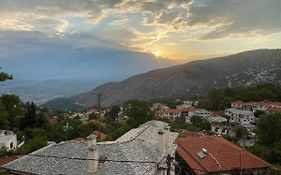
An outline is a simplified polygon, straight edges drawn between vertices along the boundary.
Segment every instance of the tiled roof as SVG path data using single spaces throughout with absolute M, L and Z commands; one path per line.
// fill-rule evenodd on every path
M 180 135 L 176 142 L 178 145 L 178 152 L 180 155 L 193 170 L 198 174 L 206 174 L 212 172 L 225 171 L 229 171 L 235 168 L 250 169 L 273 168 L 272 165 L 248 152 L 233 144 L 222 137 L 202 135 L 203 134 L 185 132 Z M 204 158 L 201 158 L 196 154 L 204 148 L 207 152 Z M 214 157 L 212 159 L 211 155 Z
M 267 110 L 270 112 L 281 112 L 281 108 L 268 108 Z
M 234 108 L 230 108 L 225 110 L 228 111 L 234 114 L 243 115 L 251 115 L 254 113 L 252 111 L 242 110 Z
M 108 136 L 104 133 L 98 130 L 96 130 L 91 133 L 95 135 L 100 139 L 103 140 L 107 139 L 105 138 Z
M 0 158 L 0 166 L 1 166 L 8 163 L 13 161 L 21 157 L 22 156 L 7 156 L 9 157 L 4 157 Z
M 8 169 L 32 173 L 39 174 L 58 175 L 56 174 L 81 175 L 89 175 L 87 168 L 87 160 L 68 159 L 56 158 L 50 156 L 67 157 L 86 159 L 88 149 L 86 142 L 74 141 L 68 141 L 63 143 L 50 145 L 8 164 L 3 166 Z M 177 137 L 177 133 L 170 132 L 170 145 L 165 154 L 162 154 L 157 150 L 155 145 L 156 141 L 157 131 L 167 125 L 166 123 L 159 121 L 151 121 L 144 124 L 139 127 L 128 132 L 120 138 L 112 142 L 98 142 L 97 144 L 99 157 L 105 158 L 108 160 L 120 160 L 143 161 L 161 162 L 160 165 L 165 163 L 164 158 L 168 152 L 171 154 L 175 152 L 176 146 L 173 142 Z M 102 165 L 99 165 L 98 171 L 93 174 L 102 175 L 130 175 L 155 174 L 156 168 L 155 164 L 143 164 L 105 161 Z M 50 157 L 39 157 L 35 155 L 49 156 Z
M 210 121 L 216 123 L 227 122 L 227 119 L 223 117 L 219 116 L 215 117 L 211 117 Z
M 239 100 L 237 101 L 235 101 L 230 104 L 234 104 L 232 105 L 236 104 L 234 105 L 238 104 L 236 105 L 242 105 L 246 102 Z

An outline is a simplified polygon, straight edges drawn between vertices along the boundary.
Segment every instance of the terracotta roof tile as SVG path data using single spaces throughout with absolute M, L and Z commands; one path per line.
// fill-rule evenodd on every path
M 191 133 L 187 132 L 181 134 L 176 142 L 178 145 L 178 151 L 181 156 L 192 169 L 198 174 L 221 171 L 229 171 L 235 168 L 249 169 L 256 168 L 254 169 L 265 168 L 274 168 L 272 165 L 261 159 L 233 144 L 222 137 L 202 135 L 203 134 Z M 202 158 L 196 155 L 200 151 L 204 148 L 207 150 L 206 157 Z M 218 165 L 214 159 L 209 155 L 211 154 L 218 161 L 220 165 Z
M 8 157 L 4 157 L 0 158 L 0 166 L 1 166 L 8 163 L 13 161 L 21 157 L 22 156 L 10 156 Z

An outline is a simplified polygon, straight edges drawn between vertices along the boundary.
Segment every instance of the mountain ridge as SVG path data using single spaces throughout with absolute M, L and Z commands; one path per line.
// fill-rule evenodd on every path
M 189 98 L 193 96 L 197 96 L 204 95 L 209 88 L 250 86 L 262 83 L 272 82 L 277 83 L 281 83 L 281 49 L 261 49 L 257 50 L 247 51 L 227 56 L 220 57 L 203 60 L 194 61 L 180 65 L 154 70 L 141 74 L 136 75 L 119 82 L 112 82 L 101 85 L 89 92 L 80 94 L 70 98 L 78 104 L 82 104 L 88 106 L 96 105 L 96 98 L 94 94 L 99 93 L 103 93 L 102 101 L 102 105 L 107 106 L 115 104 L 120 104 L 131 99 L 148 100 L 170 98 Z

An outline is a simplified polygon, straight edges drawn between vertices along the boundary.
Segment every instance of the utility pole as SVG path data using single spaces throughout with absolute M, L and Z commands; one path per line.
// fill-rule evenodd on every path
M 102 93 L 95 93 L 97 94 L 93 94 L 96 95 L 98 98 L 98 107 L 99 119 L 101 116 L 101 99 Z
M 167 173 L 165 174 L 170 175 L 171 173 L 171 164 L 173 159 L 170 155 L 169 153 L 167 156 Z

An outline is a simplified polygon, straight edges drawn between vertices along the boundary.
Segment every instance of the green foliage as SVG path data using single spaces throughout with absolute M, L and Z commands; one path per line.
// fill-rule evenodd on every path
M 0 98 L 0 100 L 4 106 L 7 113 L 8 114 L 9 128 L 18 128 L 19 124 L 20 117 L 22 116 L 23 112 L 22 104 L 18 96 L 12 95 L 2 95 Z
M 233 129 L 234 133 L 235 131 L 235 136 L 238 138 L 242 138 L 248 134 L 248 130 L 244 127 L 243 127 L 240 125 L 235 125 Z
M 24 155 L 30 153 L 39 149 L 47 145 L 47 140 L 44 138 L 36 137 L 27 141 L 26 142 L 23 146 L 19 148 L 16 152 L 18 154 Z
M 255 111 L 254 116 L 255 114 L 255 117 L 259 118 L 260 116 L 265 115 L 265 111 L 260 110 L 256 110 L 258 111 Z
M 166 100 L 162 100 L 158 101 L 160 102 L 167 105 L 169 108 L 176 108 L 176 106 L 183 104 L 183 102 L 175 99 L 164 99 Z
M 17 154 L 23 154 L 21 155 L 27 154 L 31 152 L 35 151 L 47 145 L 47 138 L 46 131 L 42 129 L 36 128 L 28 128 L 24 130 L 25 136 L 25 144 L 16 151 Z
M 0 72 L 0 82 L 4 82 L 4 81 L 13 79 L 13 77 L 5 72 Z M 0 69 L 1 69 L 1 68 L 0 67 Z
M 266 146 L 272 146 L 277 142 L 281 141 L 281 113 L 276 113 L 272 114 L 268 114 L 261 117 L 260 118 L 257 124 L 257 128 L 256 133 L 258 137 L 258 142 Z
M 136 100 L 132 100 L 127 102 L 124 104 L 124 113 L 128 118 L 127 122 L 132 128 L 137 127 L 141 124 L 153 119 L 154 115 L 152 111 L 150 110 L 151 108 L 151 104 L 147 102 Z
M 5 107 L 1 101 L 0 102 L 0 128 L 3 129 L 8 129 L 9 125 L 8 114 L 5 108 Z
M 77 104 L 76 104 L 75 100 L 70 98 L 57 98 L 55 99 L 50 101 L 42 105 L 44 107 L 46 107 L 57 110 L 65 110 L 67 109 L 73 111 L 78 111 L 83 110 L 87 107 Z
M 276 113 L 272 114 L 268 114 L 261 116 L 257 124 L 257 127 L 256 132 L 258 141 L 257 142 L 251 150 L 253 153 L 272 163 L 281 164 L 281 117 L 281 113 Z
M 281 90 L 280 86 L 272 84 L 262 84 L 264 85 L 259 85 L 255 87 L 246 87 L 236 88 L 230 89 L 232 88 L 213 89 L 209 90 L 209 91 L 206 98 L 199 101 L 199 107 L 204 108 L 211 110 L 223 110 L 229 107 L 232 101 L 240 100 L 249 101 L 269 100 L 272 101 L 281 101 Z
M 181 132 L 179 131 L 183 130 L 196 132 L 200 131 L 200 128 L 197 127 L 191 124 L 189 124 L 185 123 L 185 122 L 184 118 L 180 117 L 181 118 L 176 118 L 175 121 L 171 121 L 167 123 L 170 123 L 171 127 L 171 131 L 177 131 Z
M 193 116 L 191 119 L 191 121 L 193 125 L 201 130 L 203 130 L 207 131 L 211 129 L 211 124 L 206 120 L 199 116 Z
M 118 115 L 121 110 L 119 106 L 112 106 L 110 113 L 109 111 L 109 116 L 113 121 L 117 121 L 118 119 Z
M 44 126 L 47 122 L 44 116 L 43 115 L 38 113 L 37 111 L 37 107 L 33 102 L 29 103 L 28 101 L 25 106 L 26 110 L 25 114 L 21 121 L 20 127 L 23 131 L 26 128 L 30 127 L 31 128 L 36 128 L 36 127 L 40 128 Z
M 89 119 L 88 120 L 98 119 L 97 118 L 98 116 L 99 115 L 94 112 L 93 111 L 90 115 L 89 113 Z

